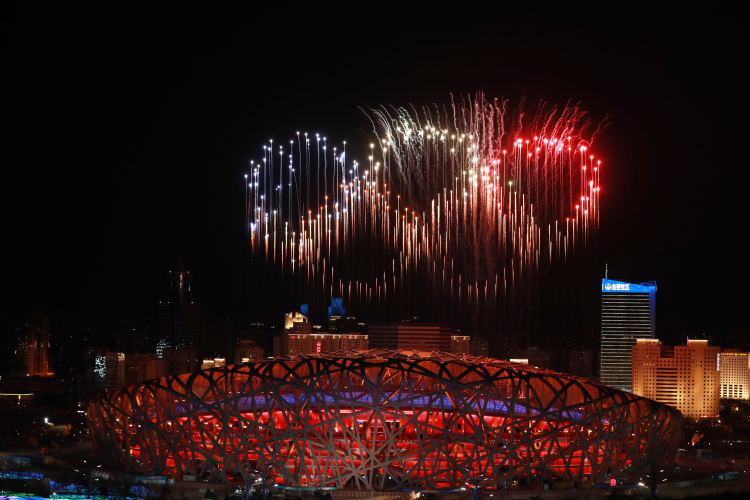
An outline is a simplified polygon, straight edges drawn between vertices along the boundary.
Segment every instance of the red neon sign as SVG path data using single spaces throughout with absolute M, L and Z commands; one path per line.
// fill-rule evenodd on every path
M 316 347 L 316 352 L 321 352 L 321 342 L 317 342 Z

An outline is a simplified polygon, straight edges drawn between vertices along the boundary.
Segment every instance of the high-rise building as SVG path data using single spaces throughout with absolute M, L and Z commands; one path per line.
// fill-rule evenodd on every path
M 346 307 L 343 306 L 343 298 L 332 298 L 332 305 L 328 309 L 328 317 L 329 321 L 331 320 L 342 319 L 346 317 Z
M 750 399 L 750 355 L 746 352 L 741 352 L 736 349 L 725 349 L 719 355 L 720 385 L 720 397 L 726 399 Z
M 202 343 L 204 335 L 205 315 L 201 307 L 192 300 L 192 287 L 193 277 L 180 260 L 175 271 L 169 271 L 170 285 L 170 300 L 159 302 L 157 309 L 156 335 L 157 341 L 156 351 L 159 357 L 163 357 L 163 350 L 167 348 L 182 349 L 198 348 Z
M 720 379 L 718 358 L 721 348 L 717 346 L 709 346 L 707 340 L 688 340 L 686 346 L 664 346 L 656 339 L 637 339 L 636 344 L 631 347 L 632 357 L 632 393 L 650 399 L 670 405 L 681 411 L 684 416 L 689 418 L 718 417 L 719 411 L 719 385 Z
M 390 324 L 368 325 L 369 343 L 371 349 L 392 349 L 451 352 L 452 346 L 452 334 L 451 327 L 438 324 L 431 324 L 403 322 Z
M 284 323 L 284 329 L 296 333 L 301 333 L 303 334 L 312 332 L 312 326 L 307 317 L 298 312 L 292 311 L 292 312 L 285 314 Z
M 105 357 L 105 364 L 104 387 L 105 392 L 109 392 L 125 385 L 125 354 L 116 352 L 108 352 Z
M 27 323 L 26 334 L 22 339 L 19 351 L 20 351 L 24 366 L 24 371 L 27 376 L 48 376 L 53 375 L 50 365 L 49 354 L 50 341 L 49 334 L 49 318 L 43 311 L 36 311 L 31 314 Z
M 601 382 L 608 386 L 629 392 L 631 392 L 631 366 L 632 348 L 638 339 L 653 339 L 655 335 L 655 304 L 656 282 L 634 284 L 618 281 L 602 279 L 601 341 L 600 372 Z

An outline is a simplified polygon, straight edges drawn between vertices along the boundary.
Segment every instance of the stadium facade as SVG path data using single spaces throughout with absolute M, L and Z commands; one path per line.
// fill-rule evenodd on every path
M 597 482 L 611 478 L 639 477 L 670 465 L 676 453 L 683 420 L 679 412 L 659 403 L 620 391 L 589 380 L 489 358 L 433 352 L 369 350 L 294 356 L 205 370 L 153 380 L 100 395 L 89 406 L 87 416 L 95 446 L 102 460 L 114 469 L 137 474 L 168 475 L 178 479 L 187 474 L 207 481 L 242 482 L 267 469 L 270 482 L 291 486 L 333 487 L 369 490 L 399 490 L 403 488 L 454 488 L 483 476 L 485 488 L 501 488 L 511 480 L 530 485 L 560 481 Z

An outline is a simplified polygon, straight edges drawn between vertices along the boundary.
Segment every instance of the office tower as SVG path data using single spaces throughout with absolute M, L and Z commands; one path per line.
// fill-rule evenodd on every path
M 632 393 L 640 396 L 667 404 L 680 410 L 684 416 L 690 418 L 719 417 L 719 386 L 720 380 L 718 356 L 722 348 L 716 346 L 709 346 L 707 340 L 688 340 L 686 346 L 664 346 L 656 339 L 637 339 L 635 345 L 631 347 L 632 357 Z
M 655 304 L 656 282 L 634 284 L 606 279 L 602 279 L 601 341 L 600 372 L 601 382 L 608 386 L 629 392 L 631 391 L 631 364 L 632 348 L 637 339 L 653 339 L 655 335 Z
M 125 353 L 109 352 L 105 356 L 105 364 L 104 387 L 105 392 L 109 392 L 125 385 Z
M 284 330 L 296 334 L 312 334 L 312 324 L 309 322 L 307 317 L 298 312 L 292 312 L 285 314 L 284 323 Z
M 405 323 L 390 323 L 392 324 L 369 325 L 369 344 L 371 349 L 400 349 L 407 350 L 451 352 L 451 342 L 452 332 L 450 327 L 437 324 Z
M 346 317 L 346 309 L 343 305 L 343 298 L 332 298 L 332 305 L 328 309 L 328 317 L 329 321 L 332 320 L 342 319 Z
M 29 316 L 25 335 L 22 340 L 22 344 L 19 346 L 24 363 L 24 372 L 29 376 L 49 376 L 53 375 L 50 365 L 49 354 L 50 341 L 49 336 L 49 318 L 44 312 L 36 311 Z
M 720 385 L 720 397 L 724 399 L 750 399 L 750 355 L 746 352 L 741 352 L 736 349 L 725 349 L 719 355 Z
M 470 354 L 470 336 L 451 335 L 451 353 L 456 354 Z
M 192 300 L 192 286 L 193 278 L 180 259 L 175 271 L 170 271 L 169 275 L 170 281 L 170 300 L 159 302 L 157 309 L 157 319 L 156 330 L 157 345 L 156 350 L 159 357 L 163 357 L 163 350 L 167 348 L 182 349 L 198 348 L 202 343 L 204 335 L 205 320 L 202 308 Z
M 567 373 L 589 378 L 595 376 L 596 357 L 597 351 L 590 349 L 572 349 L 569 351 L 568 362 L 568 368 Z
M 308 321 L 308 317 L 298 312 L 293 311 L 285 314 L 284 321 L 284 329 L 280 334 L 273 337 L 273 357 L 289 355 L 291 347 L 289 343 L 290 340 L 297 340 L 297 336 L 312 335 L 312 324 Z M 310 348 L 305 347 L 306 352 L 315 352 L 308 349 Z M 296 352 L 300 352 L 298 347 Z

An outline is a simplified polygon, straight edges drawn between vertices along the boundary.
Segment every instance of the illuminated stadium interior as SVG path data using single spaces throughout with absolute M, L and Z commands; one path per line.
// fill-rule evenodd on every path
M 456 488 L 480 477 L 487 488 L 502 488 L 512 480 L 529 485 L 562 481 L 596 481 L 645 474 L 674 460 L 683 416 L 665 405 L 601 385 L 597 382 L 495 359 L 431 352 L 370 350 L 301 355 L 211 369 L 153 380 L 105 394 L 94 400 L 86 413 L 100 457 L 113 468 L 137 474 L 167 475 L 179 479 L 188 474 L 209 481 L 245 482 L 260 470 L 269 470 L 269 482 L 289 486 L 333 487 L 370 490 Z

